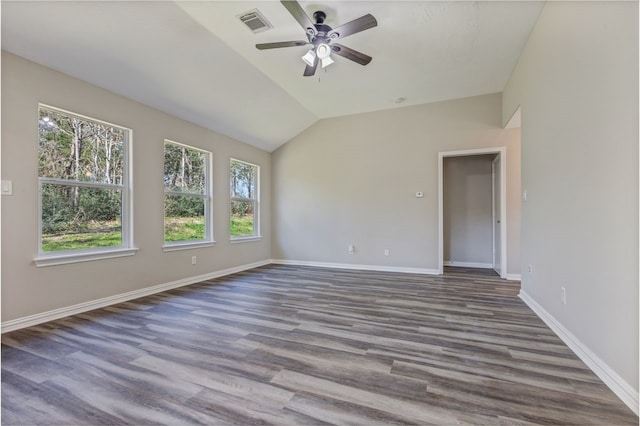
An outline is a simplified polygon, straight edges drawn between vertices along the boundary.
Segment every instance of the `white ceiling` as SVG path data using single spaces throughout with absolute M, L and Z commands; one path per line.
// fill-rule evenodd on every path
M 543 5 L 542 1 L 299 1 L 309 16 L 318 9 L 327 13 L 326 23 L 334 28 L 369 12 L 376 17 L 379 26 L 341 39 L 342 44 L 372 56 L 372 62 L 365 67 L 334 54 L 335 63 L 311 77 L 303 77 L 304 64 L 301 59 L 308 47 L 257 50 L 254 44 L 278 41 L 305 40 L 304 31 L 279 1 L 145 1 L 141 2 L 117 1 L 36 2 L 2 0 L 2 49 L 55 69 L 271 152 L 320 119 L 497 92 L 502 91 Z M 258 34 L 252 33 L 236 16 L 257 7 L 275 28 Z M 407 98 L 401 105 L 393 102 L 398 97 Z

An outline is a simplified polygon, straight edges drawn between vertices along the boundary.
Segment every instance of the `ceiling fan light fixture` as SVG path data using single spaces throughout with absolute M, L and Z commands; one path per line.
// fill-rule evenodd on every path
M 316 59 L 316 54 L 314 50 L 310 49 L 302 58 L 302 59 L 307 65 L 311 67 L 315 65 L 314 64 Z
M 317 46 L 316 51 L 317 56 L 321 59 L 326 58 L 330 56 L 331 50 L 330 46 L 328 44 L 322 43 Z
M 330 56 L 328 56 L 320 59 L 321 63 L 321 68 L 325 68 L 335 62 L 334 61 Z
M 327 43 L 322 43 L 317 46 L 316 51 L 316 55 L 321 62 L 321 67 L 324 68 L 334 63 L 330 56 L 331 52 L 331 48 Z

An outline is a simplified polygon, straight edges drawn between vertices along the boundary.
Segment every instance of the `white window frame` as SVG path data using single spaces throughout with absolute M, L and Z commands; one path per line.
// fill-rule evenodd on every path
M 133 133 L 131 129 L 126 127 L 45 104 L 39 102 L 37 118 L 42 108 L 59 113 L 121 129 L 126 133 L 123 143 L 123 172 L 122 185 L 40 177 L 38 171 L 38 255 L 33 259 L 37 267 L 52 266 L 73 263 L 129 256 L 134 255 L 138 249 L 134 247 L 133 236 L 133 202 L 131 194 L 132 158 L 131 142 Z M 105 189 L 117 189 L 122 191 L 121 222 L 121 232 L 122 244 L 118 246 L 46 252 L 42 252 L 42 184 L 50 184 Z
M 228 224 L 229 227 L 230 243 L 238 243 L 256 241 L 261 240 L 260 227 L 260 166 L 256 164 L 233 158 L 230 158 L 229 164 L 230 168 L 228 173 L 229 179 L 229 193 L 230 197 L 229 206 L 229 215 L 230 213 Z M 234 162 L 241 163 L 255 168 L 255 181 L 254 198 L 232 197 L 232 192 L 230 175 L 231 171 L 231 164 Z M 231 201 L 238 201 L 253 202 L 254 212 L 253 234 L 244 236 L 231 236 Z
M 188 149 L 200 152 L 206 156 L 205 165 L 205 194 L 200 194 L 181 191 L 169 191 L 164 188 L 163 199 L 163 203 L 166 195 L 191 196 L 201 198 L 205 200 L 204 206 L 205 214 L 205 239 L 190 240 L 170 242 L 164 241 L 163 250 L 165 252 L 189 249 L 214 246 L 215 244 L 213 229 L 213 214 L 212 173 L 213 167 L 212 162 L 213 154 L 209 151 L 169 139 L 165 139 L 163 145 L 163 167 L 164 165 L 164 150 L 166 143 L 184 147 Z M 164 207 L 163 210 L 163 241 L 164 239 L 164 229 L 166 217 L 164 215 Z

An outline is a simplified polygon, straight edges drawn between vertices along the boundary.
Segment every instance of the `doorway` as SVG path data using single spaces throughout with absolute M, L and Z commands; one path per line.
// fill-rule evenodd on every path
M 445 259 L 445 175 L 445 159 L 455 157 L 491 156 L 491 178 L 489 184 L 490 188 L 486 188 L 491 199 L 490 207 L 486 214 L 491 216 L 492 223 L 487 232 L 491 233 L 490 239 L 485 241 L 491 248 L 491 252 L 480 262 L 463 262 L 458 266 L 473 267 L 483 267 L 493 269 L 503 278 L 507 278 L 507 268 L 506 207 L 506 148 L 502 147 L 492 148 L 443 152 L 439 153 L 438 177 L 439 197 L 439 255 L 438 266 L 440 275 L 444 273 L 445 260 L 452 266 L 457 266 L 449 259 Z M 448 246 L 447 255 L 452 254 Z M 450 194 L 446 194 L 448 198 Z

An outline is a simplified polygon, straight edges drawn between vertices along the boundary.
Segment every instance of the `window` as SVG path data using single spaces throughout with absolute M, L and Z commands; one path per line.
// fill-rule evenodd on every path
M 210 183 L 211 157 L 209 152 L 178 143 L 166 140 L 164 146 L 164 231 L 165 249 L 191 248 L 195 245 L 213 245 L 213 239 L 211 213 L 211 187 Z
M 230 234 L 232 239 L 243 240 L 259 238 L 259 230 L 258 187 L 259 167 L 255 165 L 232 159 L 230 163 L 231 214 L 230 227 Z
M 115 256 L 94 256 L 90 254 L 110 252 L 131 248 L 128 154 L 130 130 L 118 126 L 40 104 L 38 125 L 39 131 L 39 192 L 40 196 L 39 253 L 36 264 L 40 266 Z M 134 252 L 126 252 L 119 255 L 128 255 Z M 66 257 L 69 261 L 59 260 Z

